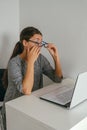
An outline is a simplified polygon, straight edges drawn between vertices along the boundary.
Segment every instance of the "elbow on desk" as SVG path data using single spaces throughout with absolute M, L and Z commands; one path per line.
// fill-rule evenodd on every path
M 61 83 L 63 79 L 63 76 L 59 77 L 57 76 L 54 81 L 55 82 L 57 83 Z
M 22 90 L 24 95 L 30 95 L 31 93 L 31 91 L 27 88 L 23 88 Z

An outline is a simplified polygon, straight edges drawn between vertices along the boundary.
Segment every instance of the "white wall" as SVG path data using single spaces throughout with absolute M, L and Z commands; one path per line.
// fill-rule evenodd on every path
M 27 26 L 34 26 L 40 29 L 42 32 L 44 36 L 44 40 L 48 42 L 52 42 L 55 43 L 58 48 L 61 62 L 62 67 L 64 76 L 67 76 L 76 77 L 78 73 L 86 70 L 87 72 L 87 57 L 86 59 L 87 53 L 87 0 L 20 0 L 20 30 Z M 51 59 L 46 51 L 47 50 L 42 51 L 46 53 L 43 54 L 51 61 Z
M 15 44 L 18 40 L 19 30 L 19 0 L 0 0 L 0 68 L 6 68 L 7 66 L 7 65 L 9 58 L 10 57 L 13 50 L 13 48 Z
M 29 26 L 34 26 L 40 29 L 43 34 L 43 39 L 48 42 L 52 42 L 55 43 L 58 48 L 62 67 L 63 72 L 64 76 L 67 76 L 76 77 L 78 73 L 86 70 L 87 72 L 87 62 L 86 58 L 87 52 L 86 50 L 87 46 L 87 0 L 0 0 L 0 68 L 4 67 L 5 68 L 7 66 L 8 60 L 15 44 L 19 39 L 19 29 L 20 27 L 20 32 L 24 27 Z M 46 49 L 42 49 L 42 53 L 49 59 L 53 66 L 53 61 Z M 49 82 L 48 78 L 45 83 Z

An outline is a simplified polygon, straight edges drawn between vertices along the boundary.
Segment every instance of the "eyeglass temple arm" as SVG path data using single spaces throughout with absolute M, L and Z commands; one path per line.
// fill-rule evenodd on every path
M 37 44 L 38 44 L 38 42 L 30 40 L 29 41 L 34 43 Z

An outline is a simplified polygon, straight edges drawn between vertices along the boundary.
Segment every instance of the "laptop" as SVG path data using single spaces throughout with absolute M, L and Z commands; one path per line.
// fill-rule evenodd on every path
M 76 106 L 81 103 L 87 99 L 87 72 L 85 72 L 78 74 L 78 75 L 76 79 L 76 81 L 71 84 L 67 82 L 66 84 L 61 84 L 60 87 L 57 88 L 47 93 L 40 96 L 40 100 L 41 99 L 57 104 L 67 108 L 70 109 Z

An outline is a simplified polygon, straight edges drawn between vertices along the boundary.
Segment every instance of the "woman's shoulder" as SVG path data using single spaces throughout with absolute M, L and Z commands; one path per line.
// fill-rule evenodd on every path
M 48 59 L 42 54 L 40 54 L 39 58 L 41 63 L 43 64 L 48 62 Z
M 19 55 L 16 56 L 11 59 L 10 60 L 8 64 L 8 65 L 13 64 L 21 64 L 21 59 Z

